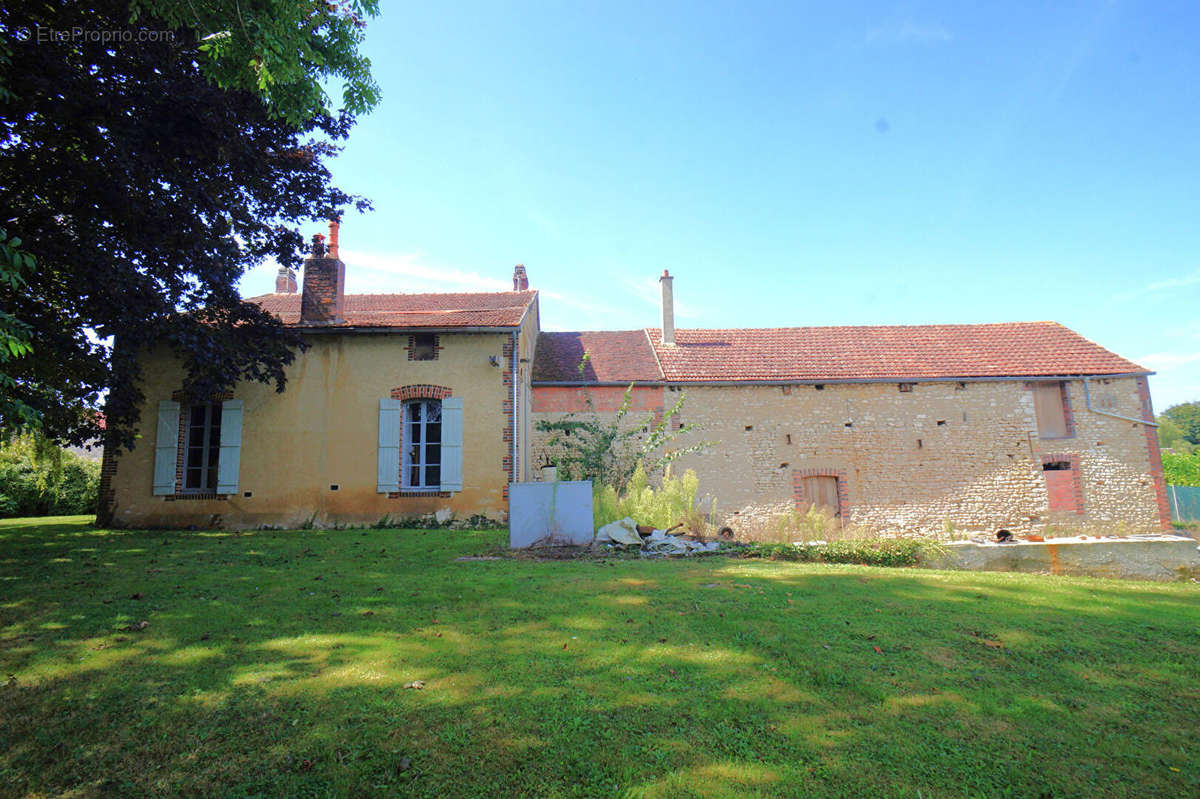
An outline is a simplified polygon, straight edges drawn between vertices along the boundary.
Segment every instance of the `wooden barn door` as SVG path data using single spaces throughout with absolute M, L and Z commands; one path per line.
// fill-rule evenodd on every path
M 804 478 L 806 501 L 811 505 L 815 505 L 835 518 L 840 518 L 840 506 L 838 492 L 838 479 L 834 476 L 817 476 Z

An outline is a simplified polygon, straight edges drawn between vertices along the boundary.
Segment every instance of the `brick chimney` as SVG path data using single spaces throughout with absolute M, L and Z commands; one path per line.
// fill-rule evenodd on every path
M 281 266 L 277 274 L 275 292 L 279 293 L 292 294 L 297 293 L 298 287 L 296 272 L 289 267 Z
M 530 288 L 527 274 L 523 264 L 518 264 L 514 266 L 513 283 L 513 291 L 526 291 Z
M 326 253 L 325 236 L 316 233 L 312 240 L 312 250 L 310 256 L 305 260 L 301 304 L 301 323 L 310 325 L 331 324 L 342 321 L 344 299 L 345 265 L 332 252 Z M 332 225 L 331 232 L 336 233 Z
M 662 343 L 669 345 L 675 345 L 675 331 L 673 301 L 673 278 L 665 268 L 660 279 L 662 294 Z

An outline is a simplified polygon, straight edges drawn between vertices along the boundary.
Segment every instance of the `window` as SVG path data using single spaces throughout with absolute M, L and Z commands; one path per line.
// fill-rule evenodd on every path
M 1039 436 L 1043 438 L 1066 438 L 1073 434 L 1068 420 L 1065 387 L 1062 382 L 1040 382 L 1033 385 L 1035 405 Z
M 404 402 L 403 439 L 402 485 L 406 489 L 437 490 L 441 484 L 442 403 L 438 400 L 424 399 Z
M 188 410 L 188 418 L 185 439 L 185 450 L 183 491 L 193 493 L 215 493 L 217 487 L 218 465 L 220 453 L 222 408 L 221 403 L 204 403 L 190 406 Z
M 437 355 L 438 345 L 437 336 L 433 334 L 416 334 L 411 337 L 411 345 L 410 352 L 411 360 L 423 361 L 436 359 Z

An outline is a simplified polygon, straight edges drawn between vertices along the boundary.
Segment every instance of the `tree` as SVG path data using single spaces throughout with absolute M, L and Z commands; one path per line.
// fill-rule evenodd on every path
M 0 151 L 0 218 L 37 264 L 16 283 L 0 281 L 0 306 L 28 330 L 33 347 L 0 365 L 9 382 L 4 395 L 39 413 L 42 432 L 59 442 L 80 444 L 99 435 L 97 410 L 103 397 L 107 421 L 106 447 L 131 447 L 141 403 L 139 349 L 153 342 L 168 346 L 188 368 L 183 390 L 191 398 L 208 398 L 243 380 L 273 382 L 279 391 L 300 339 L 261 308 L 241 301 L 234 284 L 245 270 L 272 256 L 285 266 L 295 264 L 303 244 L 300 225 L 337 216 L 349 205 L 368 206 L 333 186 L 325 162 L 353 125 L 353 114 L 317 115 L 296 126 L 254 92 L 222 88 L 206 79 L 194 48 L 183 35 L 127 42 L 84 36 L 55 41 L 19 40 L 16 31 L 102 31 L 127 29 L 131 10 L 126 2 L 110 0 L 79 9 L 72 0 L 49 0 L 16 8 L 0 6 L 0 41 L 15 42 L 0 61 L 0 120 L 4 144 Z M 0 428 L 20 427 L 21 419 L 1 409 Z M 148 29 L 168 27 L 143 13 L 139 22 Z
M 1162 416 L 1174 423 L 1182 432 L 1184 438 L 1193 445 L 1200 445 L 1200 401 L 1174 405 L 1163 412 Z
M 1157 428 L 1158 440 L 1161 448 L 1184 454 L 1190 454 L 1196 447 L 1185 438 L 1183 429 L 1175 422 L 1164 415 L 1158 417 L 1159 427 Z
M 315 117 L 333 113 L 323 84 L 335 78 L 343 82 L 342 106 L 352 114 L 366 113 L 379 101 L 379 89 L 371 76 L 369 59 L 359 53 L 367 18 L 378 14 L 378 0 L 309 0 L 305 2 L 290 0 L 131 0 L 133 21 L 140 23 L 162 22 L 173 29 L 184 29 L 190 34 L 184 44 L 195 49 L 202 73 L 221 88 L 261 93 L 272 110 L 297 126 Z

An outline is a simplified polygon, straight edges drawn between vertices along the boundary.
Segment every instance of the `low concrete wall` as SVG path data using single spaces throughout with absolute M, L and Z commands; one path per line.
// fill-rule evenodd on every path
M 1200 574 L 1200 551 L 1195 540 L 1189 537 L 1164 535 L 1160 536 L 1143 536 L 1120 539 L 1091 539 L 1069 538 L 1035 542 L 1020 541 L 1008 543 L 953 542 L 945 545 L 945 553 L 927 563 L 930 567 L 968 570 L 1020 572 L 1135 579 L 1172 580 Z

